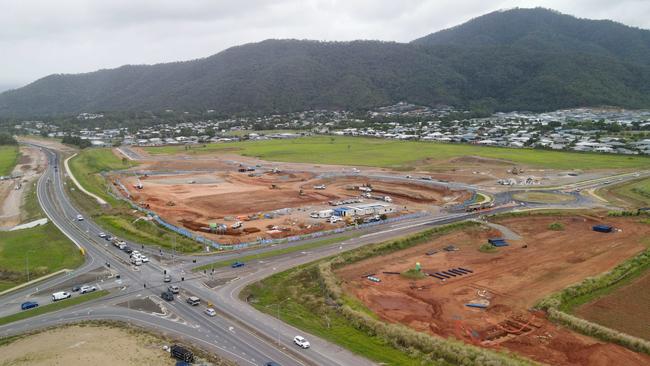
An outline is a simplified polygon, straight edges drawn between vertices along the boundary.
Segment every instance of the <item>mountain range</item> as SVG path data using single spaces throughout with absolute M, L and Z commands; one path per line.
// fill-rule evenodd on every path
M 371 41 L 329 42 L 297 40 L 270 40 L 233 47 L 208 57 L 190 61 L 148 65 L 128 65 L 117 68 L 81 74 L 55 74 L 40 79 L 24 87 L 0 93 L 0 117 L 23 117 L 107 111 L 156 111 L 166 109 L 201 111 L 211 109 L 221 114 L 286 112 L 314 109 L 339 109 L 360 110 L 402 101 L 425 105 L 451 105 L 478 110 L 524 110 L 539 111 L 573 107 L 610 105 L 631 108 L 650 108 L 650 31 L 631 27 L 611 21 L 582 19 L 541 8 L 516 9 L 489 13 L 452 28 L 433 33 L 408 43 Z

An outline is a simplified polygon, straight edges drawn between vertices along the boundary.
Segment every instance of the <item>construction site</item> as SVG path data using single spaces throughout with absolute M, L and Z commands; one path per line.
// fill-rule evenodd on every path
M 189 160 L 182 162 L 156 161 L 140 166 L 138 170 L 111 174 L 108 178 L 113 183 L 114 191 L 141 207 L 153 212 L 169 223 L 223 244 L 234 244 L 266 239 L 276 239 L 376 221 L 424 211 L 435 213 L 443 206 L 459 204 L 470 198 L 472 193 L 427 182 L 420 182 L 388 176 L 370 175 L 338 167 L 336 171 L 324 169 L 298 169 L 294 163 L 288 170 L 276 162 L 273 166 L 249 165 L 226 161 Z
M 493 223 L 481 223 L 437 237 L 429 242 L 388 255 L 375 257 L 338 269 L 336 273 L 343 282 L 343 289 L 356 297 L 381 318 L 387 321 L 406 325 L 416 330 L 445 337 L 453 337 L 478 346 L 512 351 L 540 362 L 556 365 L 607 365 L 612 364 L 641 365 L 650 363 L 650 357 L 610 343 L 603 343 L 547 321 L 544 313 L 532 309 L 540 298 L 608 270 L 645 249 L 644 239 L 650 235 L 650 226 L 633 219 L 587 216 L 529 216 L 514 218 L 503 218 Z

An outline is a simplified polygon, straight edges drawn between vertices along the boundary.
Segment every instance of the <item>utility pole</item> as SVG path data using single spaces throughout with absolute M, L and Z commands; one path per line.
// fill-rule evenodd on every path
M 25 259 L 26 261 L 26 266 L 27 282 L 31 281 L 30 280 L 29 267 L 28 256 L 29 252 L 27 252 L 26 255 Z

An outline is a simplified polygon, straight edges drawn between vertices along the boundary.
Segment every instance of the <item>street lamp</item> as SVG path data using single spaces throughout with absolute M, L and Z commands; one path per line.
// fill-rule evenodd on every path
M 30 281 L 29 266 L 28 256 L 30 252 L 33 252 L 33 250 L 28 250 L 25 254 L 25 262 L 27 278 L 27 282 L 29 282 Z
M 280 309 L 280 305 L 287 301 L 291 299 L 292 298 L 287 298 L 282 301 L 277 303 L 268 305 L 265 307 L 269 308 L 268 307 L 276 306 L 277 308 L 277 317 L 280 322 L 281 322 Z M 281 346 L 280 339 L 280 323 L 278 323 L 277 330 L 277 340 L 278 346 Z

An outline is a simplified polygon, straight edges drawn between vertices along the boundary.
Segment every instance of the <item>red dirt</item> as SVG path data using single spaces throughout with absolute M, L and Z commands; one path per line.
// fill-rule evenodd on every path
M 274 238 L 305 234 L 336 227 L 344 224 L 333 225 L 309 218 L 309 212 L 329 208 L 329 201 L 361 196 L 362 191 L 348 188 L 370 182 L 383 195 L 394 197 L 394 203 L 404 213 L 425 209 L 432 210 L 432 204 L 438 205 L 453 202 L 461 202 L 469 197 L 469 193 L 411 182 L 398 183 L 393 181 L 347 176 L 317 180 L 314 173 L 294 170 L 274 172 L 265 167 L 253 172 L 237 172 L 239 166 L 213 160 L 195 160 L 184 162 L 175 161 L 151 161 L 143 169 L 205 169 L 206 173 L 157 175 L 141 176 L 144 189 L 135 189 L 136 179 L 134 175 L 121 176 L 120 180 L 129 191 L 133 201 L 155 212 L 168 222 L 205 235 L 222 243 L 235 243 L 259 239 L 263 237 Z M 206 229 L 210 223 L 222 223 L 230 226 L 236 221 L 247 221 L 243 226 L 260 229 L 256 231 L 229 230 L 224 233 L 211 233 Z M 260 216 L 282 209 L 283 214 L 271 219 Z M 328 187 L 324 190 L 315 190 L 313 186 L 325 183 Z
M 586 217 L 527 217 L 506 219 L 499 222 L 522 236 L 522 241 L 510 241 L 510 246 L 499 249 L 497 253 L 481 253 L 476 249 L 490 237 L 496 236 L 494 231 L 483 228 L 473 228 L 445 235 L 426 244 L 381 257 L 372 258 L 337 270 L 337 274 L 344 280 L 344 290 L 352 293 L 382 318 L 388 321 L 403 323 L 417 330 L 447 337 L 451 336 L 486 347 L 505 348 L 539 361 L 555 365 L 600 365 L 613 364 L 640 365 L 650 363 L 650 356 L 638 354 L 616 345 L 604 343 L 557 326 L 541 317 L 535 317 L 527 310 L 542 297 L 588 277 L 605 271 L 646 248 L 640 241 L 650 234 L 650 226 L 627 219 L 606 219 L 610 223 L 624 231 L 607 234 L 592 232 L 591 226 L 599 221 Z M 454 277 L 443 282 L 432 277 L 419 280 L 410 280 L 398 275 L 382 275 L 384 271 L 403 272 L 413 267 L 419 261 L 424 272 L 430 273 L 460 267 L 473 270 L 471 274 Z M 468 308 L 464 304 L 479 299 L 478 290 L 488 290 L 490 305 L 487 310 Z M 461 249 L 455 252 L 440 252 L 430 256 L 423 254 L 430 249 L 444 247 L 450 243 Z M 556 220 L 565 224 L 565 230 L 560 232 L 547 230 L 548 225 Z M 367 272 L 377 273 L 382 283 L 374 283 L 360 277 Z

